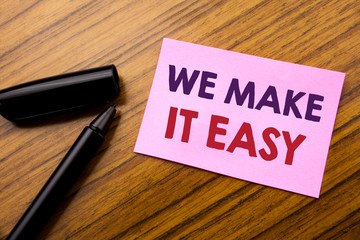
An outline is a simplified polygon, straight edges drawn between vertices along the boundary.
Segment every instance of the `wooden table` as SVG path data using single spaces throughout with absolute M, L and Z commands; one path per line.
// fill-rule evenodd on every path
M 110 130 L 109 137 L 40 234 L 39 239 L 234 239 L 311 239 L 360 239 L 360 79 L 360 4 L 358 0 L 308 1 L 251 0 L 237 1 L 116 1 L 112 0 L 96 1 L 45 0 L 11 1 L 3 0 L 0 9 L 0 89 L 47 76 L 115 63 L 121 76 L 122 95 L 115 100 L 121 113 Z M 316 199 L 228 177 L 155 158 L 133 153 L 135 143 L 155 71 L 162 41 L 164 37 L 280 60 L 344 72 L 346 77 L 329 152 L 320 198 Z M 0 117 L 0 240 L 5 238 L 46 181 L 80 132 L 102 108 L 96 108 L 66 114 L 27 125 L 16 125 Z

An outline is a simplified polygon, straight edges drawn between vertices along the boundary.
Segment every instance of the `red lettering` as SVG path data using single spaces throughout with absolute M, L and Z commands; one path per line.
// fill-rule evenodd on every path
M 215 136 L 218 135 L 226 135 L 226 129 L 217 127 L 218 123 L 224 124 L 228 124 L 229 120 L 228 118 L 216 115 L 212 115 L 211 118 L 210 124 L 208 137 L 207 142 L 207 147 L 213 148 L 221 150 L 224 150 L 225 146 L 225 144 L 220 142 L 215 141 Z
M 287 151 L 285 162 L 285 164 L 290 165 L 292 165 L 293 161 L 294 153 L 295 151 L 301 143 L 305 140 L 306 136 L 299 134 L 296 138 L 292 143 L 289 132 L 285 131 L 281 132 L 283 133 L 284 138 L 287 148 L 288 148 Z
M 269 161 L 274 160 L 278 155 L 278 151 L 276 146 L 272 139 L 271 140 L 270 134 L 273 134 L 277 139 L 280 135 L 280 132 L 276 129 L 272 127 L 269 127 L 264 130 L 262 134 L 264 141 L 267 145 L 269 147 L 270 153 L 268 154 L 263 147 L 261 150 L 260 148 L 259 153 L 260 155 L 264 160 Z
M 255 143 L 252 128 L 250 123 L 244 122 L 243 123 L 230 144 L 226 150 L 227 151 L 233 153 L 236 148 L 242 148 L 248 150 L 249 156 L 252 157 L 257 157 Z M 210 148 L 221 150 L 225 150 L 226 143 L 215 140 L 217 135 L 226 136 L 227 132 L 226 128 L 218 126 L 221 124 L 227 125 L 229 122 L 229 118 L 217 115 L 212 115 L 210 122 L 208 136 L 206 146 Z M 278 148 L 273 140 L 281 136 L 280 132 L 275 127 L 267 127 L 262 133 L 263 140 L 268 148 L 268 151 L 263 148 L 258 151 L 260 157 L 266 161 L 272 161 L 278 157 Z M 306 136 L 299 134 L 292 142 L 289 131 L 282 131 L 283 137 L 287 147 L 285 162 L 288 165 L 292 165 L 295 151 L 306 138 Z M 193 120 L 198 118 L 199 113 L 195 111 L 184 109 L 180 109 L 180 115 L 184 117 L 184 123 L 181 141 L 182 142 L 188 143 L 190 137 L 191 125 Z M 170 107 L 167 125 L 165 134 L 165 138 L 172 139 L 174 135 L 175 128 L 178 110 L 176 107 Z
M 198 118 L 198 112 L 184 109 L 181 109 L 180 111 L 180 115 L 185 117 L 183 132 L 181 140 L 182 142 L 186 142 L 186 144 L 189 140 L 190 133 L 192 120 L 194 118 Z
M 167 127 L 166 129 L 165 138 L 172 139 L 174 134 L 175 124 L 176 123 L 177 111 L 178 109 L 174 107 L 170 107 L 168 121 Z
M 244 122 L 237 133 L 233 140 L 229 146 L 227 150 L 228 151 L 232 153 L 235 149 L 236 148 L 238 147 L 246 149 L 249 151 L 249 156 L 256 157 L 256 153 L 255 144 L 252 131 L 251 125 L 248 123 Z M 242 141 L 242 139 L 245 134 L 246 138 L 246 141 Z

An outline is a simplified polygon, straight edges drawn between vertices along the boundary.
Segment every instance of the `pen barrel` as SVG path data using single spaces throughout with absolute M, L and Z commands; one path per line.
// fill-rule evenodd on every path
M 21 239 L 31 239 L 35 238 L 56 208 L 63 199 L 85 167 L 100 146 L 104 140 L 104 137 L 89 127 L 86 127 L 79 136 L 75 142 L 44 186 L 40 191 L 22 217 L 7 238 L 8 240 Z

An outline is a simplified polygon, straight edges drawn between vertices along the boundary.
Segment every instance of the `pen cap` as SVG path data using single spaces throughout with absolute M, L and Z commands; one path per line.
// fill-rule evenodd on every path
M 20 121 L 54 113 L 92 105 L 107 103 L 112 98 L 119 94 L 120 90 L 118 73 L 114 65 L 107 66 L 59 75 L 37 80 L 11 87 L 6 89 L 0 90 L 0 114 L 9 120 L 14 121 Z

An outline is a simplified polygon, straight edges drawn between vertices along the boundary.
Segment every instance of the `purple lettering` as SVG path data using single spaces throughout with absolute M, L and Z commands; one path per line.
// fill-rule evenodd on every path
M 189 95 L 193 87 L 195 82 L 197 79 L 199 75 L 200 71 L 197 70 L 193 71 L 192 75 L 191 75 L 190 79 L 188 79 L 187 70 L 186 68 L 182 68 L 179 74 L 176 78 L 176 81 L 175 78 L 175 66 L 173 65 L 169 65 L 169 85 L 170 91 L 175 92 L 176 92 L 181 82 L 182 82 L 183 88 L 183 93 L 187 95 Z
M 296 118 L 300 118 L 301 119 L 302 117 L 299 111 L 297 105 L 296 107 L 296 102 L 307 93 L 301 92 L 300 92 L 293 97 L 294 90 L 288 90 L 287 92 L 284 109 L 283 114 L 283 115 L 288 116 L 291 108 Z
M 213 99 L 214 95 L 205 91 L 207 87 L 213 88 L 215 87 L 215 83 L 208 81 L 209 78 L 215 79 L 217 78 L 217 74 L 215 73 L 203 71 L 202 74 L 200 87 L 198 95 L 200 97 L 208 99 Z
M 280 114 L 279 102 L 277 96 L 276 88 L 273 86 L 269 86 L 268 88 L 255 108 L 255 109 L 260 110 L 263 106 L 267 106 L 273 108 L 274 112 Z M 270 97 L 271 97 L 271 101 L 267 99 Z
M 315 101 L 321 101 L 321 103 L 324 99 L 324 97 L 320 95 L 313 94 L 309 94 L 308 102 L 307 107 L 306 113 L 305 115 L 305 119 L 308 120 L 316 122 L 319 122 L 320 120 L 320 116 L 316 116 L 312 113 L 314 109 L 319 110 L 323 109 L 322 108 L 322 106 L 315 103 Z
M 229 104 L 232 97 L 232 95 L 235 95 L 235 98 L 237 105 L 242 106 L 246 98 L 248 97 L 248 108 L 252 108 L 254 107 L 255 93 L 255 86 L 254 82 L 248 82 L 242 94 L 241 93 L 239 87 L 239 83 L 238 79 L 234 78 L 233 78 L 231 83 L 226 97 L 224 103 L 225 103 Z

